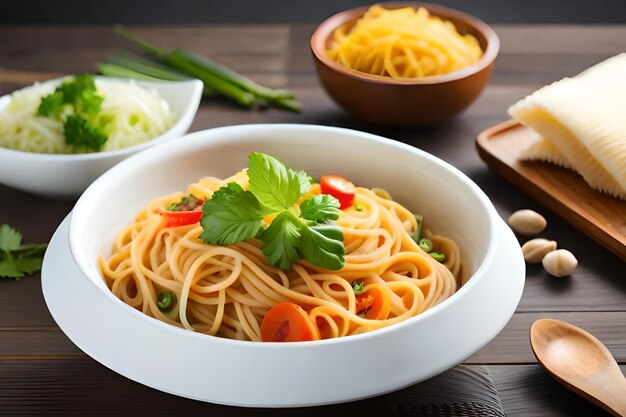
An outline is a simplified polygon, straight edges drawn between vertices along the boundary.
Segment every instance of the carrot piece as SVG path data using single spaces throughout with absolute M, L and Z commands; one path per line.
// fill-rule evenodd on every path
M 364 314 L 366 319 L 375 320 L 383 320 L 387 318 L 391 310 L 391 301 L 388 292 L 376 285 L 371 285 L 366 291 L 356 297 L 356 314 Z
M 265 342 L 295 342 L 302 341 L 319 340 L 320 338 L 317 328 L 304 309 L 294 303 L 288 302 L 282 302 L 273 306 L 264 317 L 261 326 L 261 339 Z
M 374 296 L 370 293 L 364 293 L 356 297 L 356 312 L 359 313 L 371 307 L 374 302 Z

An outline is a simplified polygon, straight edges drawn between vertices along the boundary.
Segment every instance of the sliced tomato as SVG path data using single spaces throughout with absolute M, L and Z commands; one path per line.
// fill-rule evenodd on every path
M 284 302 L 274 305 L 265 316 L 262 322 L 260 332 L 262 341 L 267 342 L 291 342 L 319 340 L 320 336 L 315 325 L 307 313 L 299 305 L 289 302 Z
M 376 320 L 382 320 L 387 319 L 391 310 L 391 301 L 388 292 L 378 287 L 372 287 L 356 297 L 356 313 L 364 315 L 365 319 Z
M 336 198 L 339 202 L 342 210 L 351 206 L 355 196 L 355 187 L 352 182 L 343 177 L 334 175 L 321 176 L 320 182 L 321 192 L 324 194 L 329 194 Z
M 196 210 L 192 211 L 164 211 L 160 213 L 165 217 L 166 221 L 165 227 L 178 227 L 198 223 L 202 216 L 203 212 L 200 210 Z

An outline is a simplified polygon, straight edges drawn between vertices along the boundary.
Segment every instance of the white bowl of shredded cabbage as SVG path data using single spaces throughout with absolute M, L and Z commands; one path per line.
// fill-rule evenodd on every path
M 203 87 L 201 81 L 195 80 L 172 82 L 151 82 L 95 76 L 95 87 L 99 97 L 97 114 L 90 118 L 94 132 L 90 137 L 99 142 L 92 146 L 76 145 L 76 135 L 84 137 L 85 126 L 75 125 L 73 130 L 68 125 L 68 115 L 77 110 L 67 105 L 56 107 L 52 115 L 42 116 L 40 107 L 44 96 L 51 97 L 62 83 L 74 81 L 78 77 L 66 77 L 37 83 L 0 98 L 0 183 L 22 190 L 54 198 L 74 197 L 80 194 L 94 179 L 121 160 L 150 146 L 181 136 L 189 129 L 200 101 Z

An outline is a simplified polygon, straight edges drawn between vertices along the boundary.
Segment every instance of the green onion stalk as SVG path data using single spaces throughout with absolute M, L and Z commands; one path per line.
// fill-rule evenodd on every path
M 217 94 L 227 97 L 244 107 L 249 108 L 260 102 L 275 107 L 297 112 L 301 111 L 300 106 L 292 92 L 280 89 L 274 89 L 263 86 L 209 59 L 179 48 L 159 48 L 146 42 L 128 31 L 124 27 L 117 25 L 114 29 L 115 33 L 129 40 L 143 48 L 148 54 L 159 60 L 162 64 L 135 57 L 112 56 L 107 61 L 99 66 L 99 70 L 105 75 L 128 76 L 136 76 L 141 79 L 153 79 L 178 80 L 182 77 L 197 78 L 205 84 L 205 92 L 208 96 Z

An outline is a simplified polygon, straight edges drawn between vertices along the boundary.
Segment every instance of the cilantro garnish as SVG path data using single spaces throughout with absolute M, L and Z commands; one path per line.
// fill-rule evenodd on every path
M 338 227 L 329 225 L 320 225 L 318 226 L 311 226 L 307 227 L 302 230 L 302 238 L 300 248 L 303 258 L 313 264 L 332 270 L 337 270 L 342 268 L 344 264 L 344 256 L 345 250 L 343 244 L 343 235 L 341 231 Z
M 337 270 L 343 268 L 345 252 L 342 231 L 331 222 L 337 219 L 340 213 L 338 200 L 329 195 L 317 195 L 309 198 L 300 205 L 299 216 L 295 214 L 298 210 L 293 207 L 311 187 L 310 177 L 303 171 L 295 171 L 288 168 L 276 159 L 266 154 L 256 152 L 249 155 L 249 191 L 244 191 L 237 183 L 230 183 L 213 194 L 212 198 L 204 203 L 203 216 L 200 222 L 204 230 L 200 237 L 209 243 L 224 245 L 232 244 L 255 237 L 266 243 L 263 251 L 272 265 L 288 271 L 292 264 L 302 259 L 326 269 Z M 271 214 L 276 216 L 266 229 L 262 219 Z
M 84 74 L 76 77 L 72 77 L 65 80 L 52 93 L 42 97 L 38 110 L 38 115 L 64 122 L 64 133 L 67 144 L 80 148 L 97 151 L 101 149 L 108 138 L 102 129 L 103 124 L 108 123 L 105 116 L 97 118 L 104 98 L 97 92 L 93 75 L 89 74 Z
M 201 224 L 204 230 L 200 237 L 211 244 L 228 245 L 256 236 L 263 226 L 263 218 L 272 212 L 261 205 L 254 195 L 249 191 L 245 191 L 236 183 L 232 182 L 216 191 L 211 198 L 204 203 Z
M 298 220 L 294 214 L 289 211 L 283 211 L 275 218 L 268 228 L 261 233 L 259 238 L 267 244 L 263 251 L 268 258 L 271 264 L 284 270 L 288 270 L 292 264 L 301 259 L 298 249 L 299 243 L 301 239 L 301 228 Z
M 321 195 L 316 195 L 304 201 L 300 208 L 302 218 L 319 223 L 326 223 L 330 220 L 337 220 L 339 215 L 340 209 L 339 211 L 340 204 L 338 200 L 330 195 L 326 194 L 319 194 Z
M 27 275 L 31 275 L 40 270 L 47 244 L 35 245 L 22 245 L 22 236 L 20 232 L 12 228 L 6 224 L 0 225 L 0 278 L 18 280 Z
M 277 211 L 289 209 L 310 187 L 308 180 L 308 176 L 301 171 L 297 172 L 287 168 L 278 160 L 270 156 L 257 152 L 249 154 L 249 167 L 248 174 L 250 187 L 250 191 L 254 194 L 261 204 L 270 209 Z

